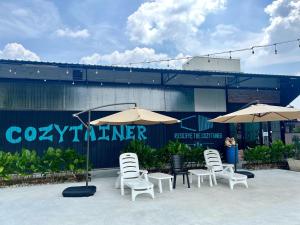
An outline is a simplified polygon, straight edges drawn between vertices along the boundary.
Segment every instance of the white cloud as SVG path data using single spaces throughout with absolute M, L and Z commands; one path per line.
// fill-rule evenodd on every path
M 55 32 L 57 36 L 62 37 L 79 38 L 88 38 L 90 35 L 89 31 L 87 29 L 77 30 L 72 30 L 68 28 L 63 28 L 65 29 L 59 29 L 55 31 L 57 32 Z
M 274 0 L 272 3 L 265 7 L 265 11 L 269 18 L 269 24 L 266 26 L 264 28 L 259 35 L 261 35 L 260 42 L 256 42 L 259 44 L 269 44 L 299 38 L 300 32 L 300 0 Z M 277 46 L 278 54 L 274 54 L 274 47 L 266 48 L 262 50 L 257 50 L 256 54 L 246 59 L 245 65 L 245 69 L 249 70 L 256 69 L 260 67 L 268 66 L 273 65 L 282 65 L 290 63 L 300 62 L 300 57 L 299 52 L 298 43 L 291 43 Z
M 215 27 L 215 31 L 212 33 L 211 34 L 212 37 L 219 37 L 223 38 L 227 36 L 232 35 L 240 31 L 238 28 L 232 25 L 220 24 Z
M 264 30 L 264 41 L 267 43 L 276 42 L 279 40 L 288 40 L 292 38 L 299 38 L 300 32 L 300 0 L 275 0 L 265 8 L 265 12 L 270 16 L 270 23 Z
M 133 62 L 132 66 L 139 67 L 161 67 L 180 68 L 183 60 L 171 61 L 156 62 L 148 64 L 149 63 L 135 64 L 134 63 L 147 61 L 150 59 L 153 60 L 166 60 L 170 58 L 167 54 L 160 53 L 156 53 L 154 49 L 150 48 L 141 48 L 137 47 L 131 50 L 127 50 L 123 52 L 115 51 L 110 54 L 106 54 L 102 55 L 97 53 L 91 54 L 93 55 L 83 57 L 80 59 L 80 63 L 87 64 L 92 64 L 111 65 L 130 66 L 129 64 Z M 182 54 L 178 54 L 175 58 L 180 58 L 185 56 Z
M 156 0 L 144 3 L 133 14 L 128 17 L 127 24 L 127 31 L 129 36 L 132 41 L 136 41 L 143 44 L 149 44 L 162 43 L 165 41 L 169 41 L 178 42 L 182 40 L 190 39 L 191 37 L 195 38 L 199 32 L 199 28 L 204 21 L 206 16 L 210 13 L 213 13 L 225 7 L 226 0 L 187 0 L 183 1 L 171 0 Z
M 16 2 L 12 1 L 0 1 L 0 32 L 2 37 L 8 36 L 9 37 L 17 37 L 15 36 L 33 38 L 40 37 L 42 34 L 54 31 L 61 24 L 60 17 L 59 13 L 54 3 L 49 1 L 35 0 L 30 1 L 20 1 Z
M 5 59 L 11 59 L 16 60 L 14 59 L 20 60 L 39 61 L 40 61 L 40 57 L 35 53 L 23 47 L 23 45 L 16 43 L 8 43 L 1 52 L 1 49 L 0 52 L 0 58 Z

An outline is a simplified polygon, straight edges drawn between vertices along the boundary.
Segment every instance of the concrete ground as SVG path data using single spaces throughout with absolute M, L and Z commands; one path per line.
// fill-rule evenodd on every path
M 217 186 L 209 187 L 206 180 L 200 189 L 196 187 L 196 180 L 190 189 L 182 185 L 181 178 L 178 182 L 177 188 L 173 192 L 168 191 L 167 184 L 163 184 L 164 192 L 159 194 L 156 189 L 154 200 L 147 196 L 137 196 L 135 203 L 130 200 L 129 189 L 124 197 L 120 195 L 120 190 L 114 188 L 115 178 L 94 178 L 91 184 L 98 186 L 95 196 L 87 198 L 63 198 L 61 194 L 62 190 L 71 185 L 80 185 L 79 183 L 73 184 L 69 183 L 9 188 L 0 189 L 0 225 L 7 225 L 77 225 L 108 225 L 179 225 L 220 224 L 225 225 L 229 224 L 240 225 L 300 225 L 300 173 L 282 170 L 261 170 L 255 172 L 257 178 L 249 180 L 249 189 L 237 185 L 232 192 L 226 182 L 219 182 Z

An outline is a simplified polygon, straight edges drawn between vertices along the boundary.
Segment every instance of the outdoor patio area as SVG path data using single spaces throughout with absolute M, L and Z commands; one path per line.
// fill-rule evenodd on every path
M 115 177 L 93 179 L 91 184 L 98 186 L 95 196 L 87 198 L 63 198 L 61 194 L 63 189 L 73 184 L 69 183 L 7 188 L 0 189 L 0 225 L 20 224 L 25 225 L 45 224 L 54 225 L 70 224 L 74 225 L 103 224 L 118 225 L 116 224 L 159 225 L 219 224 L 259 224 L 282 225 L 280 224 L 299 225 L 300 217 L 299 209 L 300 197 L 300 173 L 283 170 L 260 170 L 255 172 L 256 178 L 248 180 L 249 188 L 247 189 L 243 186 L 236 185 L 233 191 L 229 188 L 227 183 L 219 182 L 217 186 L 209 187 L 207 179 L 199 189 L 197 183 L 195 179 L 190 189 L 182 185 L 182 180 L 178 178 L 176 190 L 169 192 L 168 185 L 163 183 L 163 193 L 159 194 L 156 185 L 154 201 L 147 195 L 138 196 L 135 202 L 131 201 L 129 190 L 125 192 L 125 196 L 120 196 L 120 190 L 114 188 Z M 78 183 L 74 185 L 82 185 Z

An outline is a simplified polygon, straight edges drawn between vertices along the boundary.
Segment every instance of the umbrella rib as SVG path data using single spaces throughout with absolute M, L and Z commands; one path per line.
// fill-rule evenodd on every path
M 281 113 L 273 112 L 276 114 L 282 117 L 283 118 L 285 118 L 287 120 L 292 120 L 288 118 L 280 114 Z
M 225 123 L 231 119 L 235 117 L 236 116 L 231 116 L 231 117 L 223 121 L 223 123 Z

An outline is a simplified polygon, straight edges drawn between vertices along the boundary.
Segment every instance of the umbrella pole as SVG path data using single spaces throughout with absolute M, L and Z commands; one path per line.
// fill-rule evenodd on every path
M 237 145 L 235 145 L 234 152 L 234 172 L 238 171 L 237 170 L 237 164 L 236 151 Z
M 91 116 L 91 112 L 89 109 L 88 114 L 88 120 L 87 135 L 87 146 L 86 161 L 86 171 L 85 175 L 86 179 L 86 186 L 88 186 L 88 180 L 89 182 L 88 178 L 89 180 L 88 176 L 89 162 L 89 156 L 90 140 L 90 124 Z

